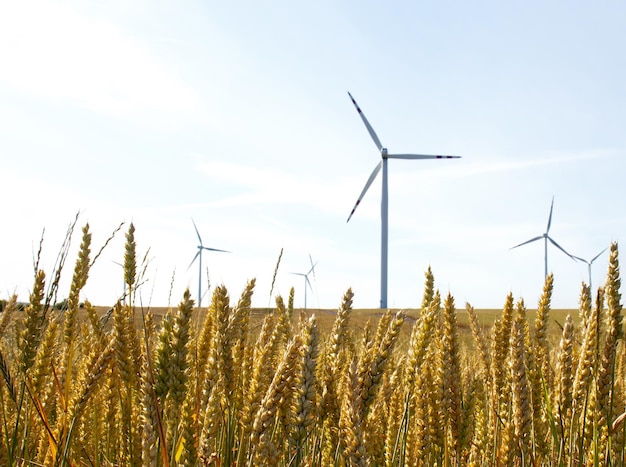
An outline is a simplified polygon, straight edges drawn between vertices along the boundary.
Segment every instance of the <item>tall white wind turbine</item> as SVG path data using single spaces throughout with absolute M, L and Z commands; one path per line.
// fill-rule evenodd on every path
M 406 154 L 389 154 L 387 150 L 381 143 L 377 135 L 356 102 L 350 93 L 348 92 L 350 98 L 378 149 L 381 155 L 381 160 L 376 166 L 367 181 L 364 188 L 358 198 L 347 220 L 348 223 L 369 188 L 382 168 L 382 190 L 381 213 L 381 261 L 380 308 L 387 308 L 388 255 L 388 174 L 387 163 L 388 159 L 447 159 L 460 158 L 460 156 L 440 155 Z
M 592 263 L 602 255 L 608 248 L 609 247 L 607 247 L 603 249 L 603 250 L 590 260 L 586 260 L 580 257 L 573 255 L 573 259 L 574 258 L 587 264 L 588 266 L 588 274 L 589 280 L 588 285 L 591 292 L 592 293 L 594 292 L 591 288 L 591 267 Z
M 190 264 L 188 270 L 198 258 L 199 265 L 198 286 L 198 292 L 197 305 L 198 309 L 201 309 L 201 305 L 202 295 L 201 291 L 202 287 L 202 252 L 203 250 L 219 252 L 224 252 L 228 253 L 228 251 L 214 248 L 206 247 L 203 244 L 202 239 L 195 223 L 192 218 L 192 222 L 197 235 L 199 241 L 198 250 L 196 254 Z
M 554 198 L 553 196 L 552 200 L 548 222 L 546 230 L 542 235 L 538 236 L 519 244 L 515 246 L 511 247 L 511 249 L 514 249 L 532 242 L 542 239 L 544 239 L 544 277 L 547 277 L 548 273 L 548 241 L 549 241 L 560 250 L 572 259 L 574 260 L 574 257 L 560 246 L 558 243 L 549 236 L 549 233 L 551 225 L 553 209 Z
M 317 262 L 313 263 L 311 255 L 309 254 L 311 264 L 311 268 L 309 269 L 307 273 L 303 273 L 293 272 L 290 274 L 301 276 L 304 278 L 304 309 L 306 312 L 307 306 L 307 286 L 313 291 L 311 284 L 308 277 L 311 273 L 315 278 L 315 267 L 317 264 Z

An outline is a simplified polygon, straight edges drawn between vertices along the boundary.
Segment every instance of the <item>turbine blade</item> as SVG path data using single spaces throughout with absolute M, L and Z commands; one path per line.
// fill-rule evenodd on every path
M 375 132 L 363 113 L 358 105 L 350 93 L 348 92 L 350 98 L 366 127 L 369 133 L 379 150 L 382 151 L 383 147 L 380 141 Z
M 313 289 L 310 282 L 308 278 L 309 277 L 305 275 L 304 278 L 305 276 L 305 281 L 307 285 L 308 285 L 310 290 L 313 291 Z
M 585 259 L 582 258 L 574 255 L 570 255 L 575 259 L 585 263 L 589 265 L 591 263 Z
M 574 259 L 574 257 L 565 250 L 555 241 L 550 237 L 549 236 L 547 237 L 550 242 L 564 253 L 571 258 Z
M 213 248 L 201 246 L 200 248 L 208 251 L 223 252 L 230 253 L 230 251 L 229 251 Z
M 461 156 L 443 155 L 434 155 L 412 154 L 388 154 L 386 157 L 396 159 L 412 159 L 410 160 L 417 159 L 452 159 L 461 158 Z
M 310 262 L 311 267 L 307 273 L 307 276 L 312 273 L 315 278 L 315 274 L 314 269 L 317 264 L 317 262 L 313 262 L 311 254 L 309 252 L 309 256 Z
M 201 249 L 200 248 L 192 260 L 187 269 L 188 271 L 190 268 L 201 253 Z
M 550 211 L 549 218 L 546 231 L 546 234 L 548 234 L 550 229 L 552 217 L 553 209 L 554 198 L 553 196 Z
M 196 225 L 192 217 L 192 222 L 197 235 L 201 246 L 203 245 L 202 240 Z
M 514 249 L 524 245 L 538 240 L 544 238 L 543 236 L 538 236 L 531 239 L 517 245 L 510 248 L 510 249 Z
M 355 205 L 350 214 L 347 221 L 348 223 L 364 196 L 367 191 L 373 182 L 377 175 L 381 169 L 382 165 L 382 159 L 376 166 L 367 181 L 364 188 L 358 198 Z
M 603 253 L 609 248 L 607 247 L 604 249 L 593 258 L 589 263 L 590 264 L 594 262 Z

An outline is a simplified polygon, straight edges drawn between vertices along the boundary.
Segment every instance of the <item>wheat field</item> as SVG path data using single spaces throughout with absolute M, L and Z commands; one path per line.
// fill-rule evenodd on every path
M 352 290 L 346 290 L 328 326 L 320 326 L 315 314 L 294 311 L 294 289 L 286 300 L 276 296 L 276 306 L 262 312 L 251 310 L 255 279 L 233 301 L 225 286 L 216 287 L 207 310 L 197 310 L 187 290 L 177 306 L 160 316 L 135 305 L 135 293 L 141 284 L 145 261 L 138 259 L 132 223 L 126 233 L 124 276 L 128 294 L 106 312 L 79 298 L 101 249 L 93 255 L 89 227 L 85 224 L 67 299 L 60 308 L 55 306 L 59 282 L 68 250 L 66 243 L 50 276 L 40 269 L 38 259 L 29 303 L 21 309 L 15 295 L 7 300 L 0 315 L 0 407 L 0 464 L 10 466 L 397 466 L 624 465 L 626 440 L 625 357 L 617 243 L 612 244 L 605 285 L 594 293 L 582 283 L 578 309 L 555 321 L 551 307 L 552 275 L 546 278 L 541 298 L 531 315 L 522 298 L 503 297 L 503 306 L 489 323 L 468 303 L 458 309 L 453 297 L 439 295 L 431 269 L 426 270 L 421 309 L 412 312 L 388 311 L 365 319 L 352 309 Z

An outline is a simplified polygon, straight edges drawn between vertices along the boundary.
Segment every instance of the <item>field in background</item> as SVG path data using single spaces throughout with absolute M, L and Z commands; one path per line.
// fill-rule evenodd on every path
M 314 314 L 321 334 L 326 336 L 331 332 L 333 324 L 337 316 L 338 309 L 310 309 L 295 308 L 292 318 L 294 325 L 301 313 L 308 318 Z M 561 336 L 565 320 L 568 314 L 572 316 L 575 325 L 579 325 L 579 311 L 572 309 L 552 309 L 550 313 L 550 321 L 548 325 L 548 338 L 553 345 L 557 344 Z M 350 325 L 353 331 L 357 333 L 361 332 L 369 321 L 374 328 L 386 310 L 376 309 L 354 309 L 351 314 Z M 461 341 L 466 346 L 471 348 L 474 344 L 471 333 L 468 315 L 464 308 L 457 308 L 457 324 Z M 475 309 L 479 323 L 488 337 L 496 319 L 502 316 L 502 309 Z M 393 313 L 403 311 L 407 318 L 400 331 L 401 337 L 408 338 L 413 326 L 420 315 L 420 309 L 389 309 Z M 250 313 L 251 327 L 253 334 L 260 330 L 263 320 L 266 315 L 276 310 L 272 308 L 252 308 Z M 168 309 L 164 307 L 153 307 L 152 312 L 157 322 L 164 316 Z M 194 314 L 199 321 L 203 321 L 207 311 L 204 306 L 202 311 L 194 310 Z M 536 319 L 537 309 L 527 309 L 528 318 L 531 322 Z M 105 315 L 112 308 L 97 306 L 99 315 Z M 136 311 L 137 326 L 142 326 L 141 317 L 141 311 Z

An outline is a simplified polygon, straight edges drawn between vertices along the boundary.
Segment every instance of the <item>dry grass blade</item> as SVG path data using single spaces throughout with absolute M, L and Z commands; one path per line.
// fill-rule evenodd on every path
M 271 301 L 273 292 L 276 278 L 279 267 L 283 253 L 284 248 L 281 248 L 276 265 L 274 271 L 272 279 L 271 286 L 269 294 L 269 300 L 271 304 Z
M 125 223 L 126 222 L 121 222 L 118 226 L 106 240 L 95 256 L 93 258 L 89 266 L 92 267 L 96 261 L 101 255 L 104 250 L 108 245 L 114 238 L 121 229 Z
M 625 419 L 626 421 L 626 412 L 624 412 L 616 418 L 612 424 L 611 430 L 611 434 L 615 434 L 620 427 L 624 422 Z
M 46 431 L 50 449 L 51 449 L 52 458 L 56 458 L 58 450 L 58 443 L 56 438 L 53 432 L 52 427 L 46 415 L 46 411 L 43 405 L 36 392 L 32 388 L 32 383 L 29 379 L 26 383 L 26 387 L 29 396 L 33 402 L 38 415 L 42 422 Z
M 0 352 L 0 371 L 6 384 L 9 395 L 14 403 L 18 402 L 17 401 L 17 396 L 13 377 L 11 375 L 9 367 L 1 351 Z
M 71 245 L 72 236 L 79 218 L 80 212 L 77 212 L 74 219 L 67 228 L 66 234 L 56 260 L 52 275 L 53 281 L 49 283 L 44 306 L 44 315 L 53 303 L 56 303 L 59 284 L 61 279 L 63 269 L 67 258 L 69 254 L 69 250 Z

